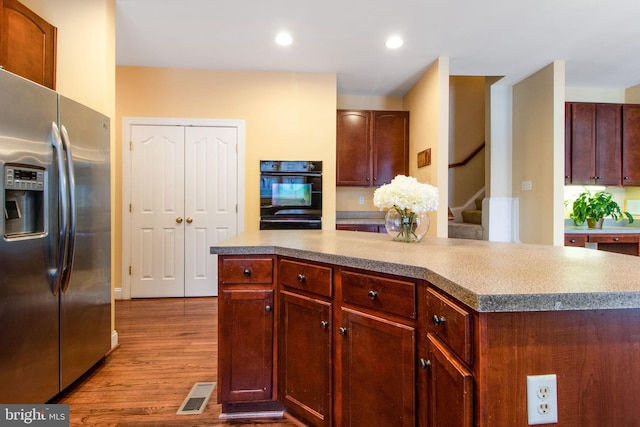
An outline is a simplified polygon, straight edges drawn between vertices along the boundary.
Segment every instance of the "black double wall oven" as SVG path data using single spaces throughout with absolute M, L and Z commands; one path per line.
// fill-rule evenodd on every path
M 260 230 L 277 229 L 322 229 L 322 161 L 260 161 Z

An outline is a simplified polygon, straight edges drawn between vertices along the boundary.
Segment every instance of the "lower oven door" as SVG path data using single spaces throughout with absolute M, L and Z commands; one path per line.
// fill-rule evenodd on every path
M 260 230 L 276 230 L 299 229 L 322 229 L 322 223 L 321 219 L 293 218 L 279 217 L 281 218 L 263 218 L 260 222 Z

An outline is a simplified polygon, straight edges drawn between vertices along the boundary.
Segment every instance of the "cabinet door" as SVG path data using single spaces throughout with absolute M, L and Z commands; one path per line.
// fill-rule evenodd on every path
M 234 289 L 223 289 L 221 302 L 219 306 L 219 341 L 220 399 L 221 403 L 235 403 L 270 400 L 274 398 L 272 391 L 273 377 L 273 293 L 271 289 L 262 290 Z
M 623 105 L 622 110 L 622 124 L 623 134 L 622 173 L 623 179 L 622 184 L 632 186 L 640 186 L 640 105 Z
M 473 427 L 473 378 L 471 373 L 464 364 L 460 361 L 434 335 L 428 334 L 427 339 L 429 372 L 428 389 L 430 427 Z
M 57 29 L 16 0 L 0 0 L 0 66 L 13 73 L 55 90 L 56 50 L 56 43 Z
M 370 111 L 362 111 L 354 110 L 350 111 L 342 110 L 337 111 L 337 149 L 336 182 L 337 186 L 371 186 L 371 143 L 370 138 L 371 116 Z
M 372 135 L 373 157 L 373 185 L 378 186 L 389 183 L 396 175 L 400 174 L 407 175 L 409 167 L 408 163 L 409 159 L 409 113 L 402 111 L 373 111 L 373 131 Z
M 315 426 L 329 426 L 331 422 L 331 320 L 331 303 L 287 292 L 282 292 L 282 324 L 280 345 L 281 371 L 281 395 L 287 408 Z
M 596 111 L 595 104 L 591 103 L 571 103 L 571 160 L 572 184 L 594 184 L 596 147 L 595 149 L 595 123 Z
M 571 126 L 571 184 L 578 184 L 621 185 L 622 169 L 622 113 L 620 104 L 571 103 L 571 117 L 566 125 Z
M 621 144 L 622 132 L 621 126 L 622 118 L 621 104 L 596 104 L 596 183 L 600 185 L 621 185 L 622 167 L 621 168 L 622 150 L 622 142 Z
M 572 145 L 571 140 L 572 118 L 572 103 L 565 103 L 565 185 L 571 185 L 572 169 L 571 161 Z
M 341 384 L 339 388 L 342 393 L 339 425 L 350 426 L 386 427 L 391 426 L 415 427 L 415 383 L 416 379 L 415 364 L 415 328 L 343 308 L 341 312 L 342 319 L 337 343 L 341 347 L 340 354 Z

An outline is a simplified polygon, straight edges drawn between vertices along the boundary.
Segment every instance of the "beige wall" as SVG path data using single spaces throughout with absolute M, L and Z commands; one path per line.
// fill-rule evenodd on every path
M 640 85 L 636 85 L 625 90 L 625 102 L 627 103 L 640 104 Z
M 117 84 L 116 91 L 117 105 L 116 130 L 117 180 L 118 200 L 115 212 L 117 219 L 116 235 L 121 233 L 121 199 L 122 117 L 137 117 L 239 119 L 245 121 L 245 207 L 244 230 L 255 230 L 259 228 L 259 160 L 320 160 L 324 161 L 323 202 L 323 228 L 335 229 L 336 86 L 336 75 L 327 73 L 291 73 L 128 67 L 117 67 Z
M 485 77 L 469 76 L 450 76 L 449 107 L 450 111 L 449 136 L 450 140 L 449 163 L 461 162 L 485 141 L 485 93 L 486 81 Z M 462 206 L 481 189 L 484 187 L 485 177 L 485 151 L 483 150 L 469 161 L 466 165 L 448 170 L 449 178 L 449 190 L 448 199 L 450 208 Z
M 449 63 L 448 58 L 440 58 L 432 65 L 404 97 L 404 107 L 411 113 L 410 140 L 410 175 L 415 177 L 421 182 L 425 182 L 438 187 L 440 195 L 439 211 L 430 213 L 431 226 L 428 234 L 432 236 L 447 237 L 448 233 L 447 208 L 448 180 L 448 139 L 449 107 Z M 431 166 L 417 168 L 417 153 L 431 147 Z
M 562 245 L 564 228 L 563 213 L 564 157 L 564 63 L 559 61 L 546 67 L 515 85 L 513 89 L 513 134 L 512 179 L 513 197 L 519 198 L 519 237 L 522 242 L 533 243 Z M 532 181 L 532 191 L 521 191 L 521 181 Z

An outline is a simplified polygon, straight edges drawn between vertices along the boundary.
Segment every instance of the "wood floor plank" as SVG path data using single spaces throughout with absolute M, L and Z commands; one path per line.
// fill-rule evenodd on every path
M 124 427 L 185 426 L 236 426 L 241 425 L 279 427 L 304 425 L 293 419 L 273 420 L 222 421 L 218 419 L 222 407 L 216 403 L 216 390 L 202 415 L 179 415 L 175 414 L 195 382 L 206 382 L 217 381 L 217 298 L 165 298 L 116 301 L 115 312 L 115 322 L 120 345 L 89 372 L 57 397 L 51 403 L 70 404 L 70 426 Z

